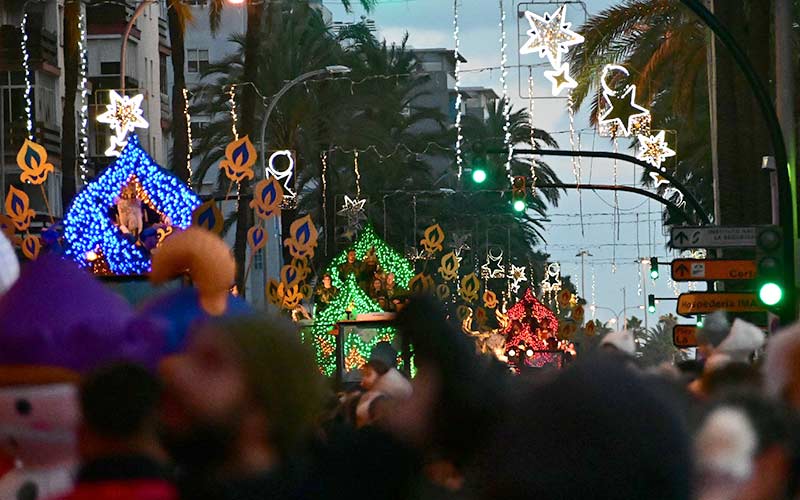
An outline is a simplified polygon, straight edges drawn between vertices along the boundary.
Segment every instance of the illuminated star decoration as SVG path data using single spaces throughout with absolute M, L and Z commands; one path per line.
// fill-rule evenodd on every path
M 502 263 L 503 257 L 502 248 L 498 256 L 493 255 L 491 249 L 487 252 L 487 258 L 486 263 L 481 266 L 481 277 L 485 279 L 493 278 L 506 278 L 505 269 Z M 494 263 L 494 267 L 493 269 L 492 263 Z
M 578 84 L 577 81 L 572 78 L 569 73 L 569 63 L 564 63 L 559 69 L 544 71 L 544 75 L 552 84 L 552 96 L 558 96 L 563 89 L 571 89 L 576 88 Z
M 643 134 L 638 136 L 640 147 L 640 151 L 637 157 L 642 160 L 657 168 L 661 168 L 661 165 L 666 158 L 675 156 L 676 152 L 668 147 L 665 137 L 665 131 L 661 130 L 657 135 L 647 135 Z
M 551 15 L 547 13 L 542 17 L 529 11 L 524 12 L 531 28 L 527 33 L 531 38 L 519 49 L 521 54 L 538 52 L 541 57 L 547 57 L 552 67 L 558 69 L 561 65 L 562 55 L 567 53 L 568 47 L 584 42 L 584 37 L 570 30 L 571 23 L 564 21 L 566 7 L 564 4 Z
M 606 125 L 615 124 L 624 136 L 629 136 L 635 125 L 635 119 L 649 114 L 649 111 L 635 103 L 636 93 L 636 89 L 635 85 L 631 85 L 623 91 L 621 96 L 612 93 L 604 92 L 603 95 L 606 105 L 606 109 L 600 118 L 600 123 Z
M 366 220 L 365 207 L 366 200 L 357 198 L 353 199 L 346 195 L 345 194 L 343 207 L 337 212 L 338 215 L 345 216 L 347 220 L 346 229 L 346 236 L 354 236 L 355 232 L 362 227 L 361 223 Z
M 609 130 L 612 136 L 616 137 L 620 131 L 625 138 L 633 133 L 649 133 L 650 117 L 649 110 L 640 106 L 635 103 L 636 95 L 636 86 L 631 84 L 618 92 L 609 85 L 608 76 L 611 71 L 621 72 L 627 78 L 631 73 L 623 66 L 609 64 L 604 67 L 601 75 L 600 82 L 603 92 L 603 98 L 605 106 L 605 110 L 599 118 L 599 124 Z
M 105 112 L 97 117 L 97 122 L 109 124 L 115 135 L 111 139 L 111 146 L 104 154 L 111 156 L 118 156 L 125 143 L 126 136 L 136 128 L 147 128 L 150 124 L 143 118 L 141 106 L 143 99 L 143 94 L 138 94 L 132 97 L 126 96 L 122 96 L 112 89 L 109 93 L 110 102 Z
M 509 275 L 511 281 L 510 288 L 513 293 L 517 293 L 520 288 L 521 282 L 527 281 L 526 272 L 526 267 L 524 266 L 518 267 L 511 263 L 511 269 Z

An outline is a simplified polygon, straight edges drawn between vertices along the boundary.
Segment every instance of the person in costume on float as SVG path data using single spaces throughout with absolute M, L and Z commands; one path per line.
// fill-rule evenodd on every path
M 317 306 L 321 311 L 323 309 L 332 302 L 338 293 L 338 289 L 332 283 L 332 277 L 326 273 L 323 276 L 320 284 L 316 287 L 315 294 L 315 299 Z
M 135 187 L 131 185 L 127 185 L 122 191 L 116 203 L 118 214 L 118 221 L 120 229 L 127 234 L 131 234 L 137 239 L 142 231 L 144 223 L 144 213 L 141 200 L 137 197 Z
M 339 279 L 344 282 L 350 274 L 355 274 L 358 281 L 363 270 L 363 264 L 357 260 L 355 249 L 350 249 L 347 253 L 346 262 L 338 266 Z
M 397 284 L 395 274 L 390 271 L 386 276 L 384 287 L 387 297 L 391 300 L 399 296 L 406 294 L 407 290 Z
M 365 292 L 370 293 L 370 291 L 374 285 L 374 281 L 376 278 L 379 271 L 379 265 L 374 246 L 365 255 L 361 273 L 358 280 Z

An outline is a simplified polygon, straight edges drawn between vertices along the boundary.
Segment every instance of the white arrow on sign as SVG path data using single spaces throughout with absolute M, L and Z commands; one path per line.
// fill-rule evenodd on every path
M 742 227 L 710 226 L 679 226 L 671 228 L 671 243 L 674 248 L 714 248 L 737 247 L 752 247 L 756 245 L 757 227 L 753 226 Z

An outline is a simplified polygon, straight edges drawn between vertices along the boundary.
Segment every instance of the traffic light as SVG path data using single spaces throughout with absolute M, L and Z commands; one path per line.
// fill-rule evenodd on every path
M 524 212 L 527 207 L 527 202 L 526 181 L 524 176 L 515 176 L 512 185 L 512 208 L 517 212 Z
M 656 306 L 655 297 L 653 294 L 649 294 L 648 297 L 648 305 L 647 309 L 650 314 L 651 312 L 651 314 L 656 312 Z
M 656 257 L 651 257 L 650 260 L 650 275 L 651 279 L 655 280 L 658 279 L 659 275 L 658 262 L 658 258 Z
M 486 181 L 487 177 L 487 173 L 485 169 L 481 167 L 477 166 L 472 169 L 472 178 L 473 182 L 477 184 L 481 184 Z
M 704 316 L 702 315 L 698 315 L 696 319 L 696 326 L 699 328 L 703 328 L 704 326 Z
M 774 226 L 766 226 L 758 229 L 756 240 L 757 295 L 760 302 L 765 306 L 776 306 L 780 304 L 784 296 L 783 255 L 783 235 L 780 227 Z

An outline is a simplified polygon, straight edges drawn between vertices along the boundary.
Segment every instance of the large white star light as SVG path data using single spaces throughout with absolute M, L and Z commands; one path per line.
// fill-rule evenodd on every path
M 531 28 L 527 33 L 531 38 L 520 49 L 521 54 L 538 52 L 541 57 L 546 57 L 554 69 L 560 69 L 562 55 L 567 53 L 569 47 L 584 42 L 584 37 L 570 30 L 571 23 L 564 21 L 566 5 L 562 5 L 551 15 L 546 13 L 543 17 L 529 11 L 524 12 Z
M 643 134 L 638 136 L 640 147 L 637 158 L 644 161 L 659 169 L 666 158 L 675 156 L 676 152 L 669 147 L 665 139 L 665 131 L 661 130 L 657 135 L 647 135 Z
M 110 102 L 105 112 L 97 117 L 97 122 L 109 124 L 116 136 L 117 143 L 124 141 L 128 133 L 133 132 L 135 128 L 147 128 L 150 124 L 143 118 L 141 106 L 143 99 L 143 94 L 138 94 L 134 96 L 122 96 L 112 89 L 109 93 Z

